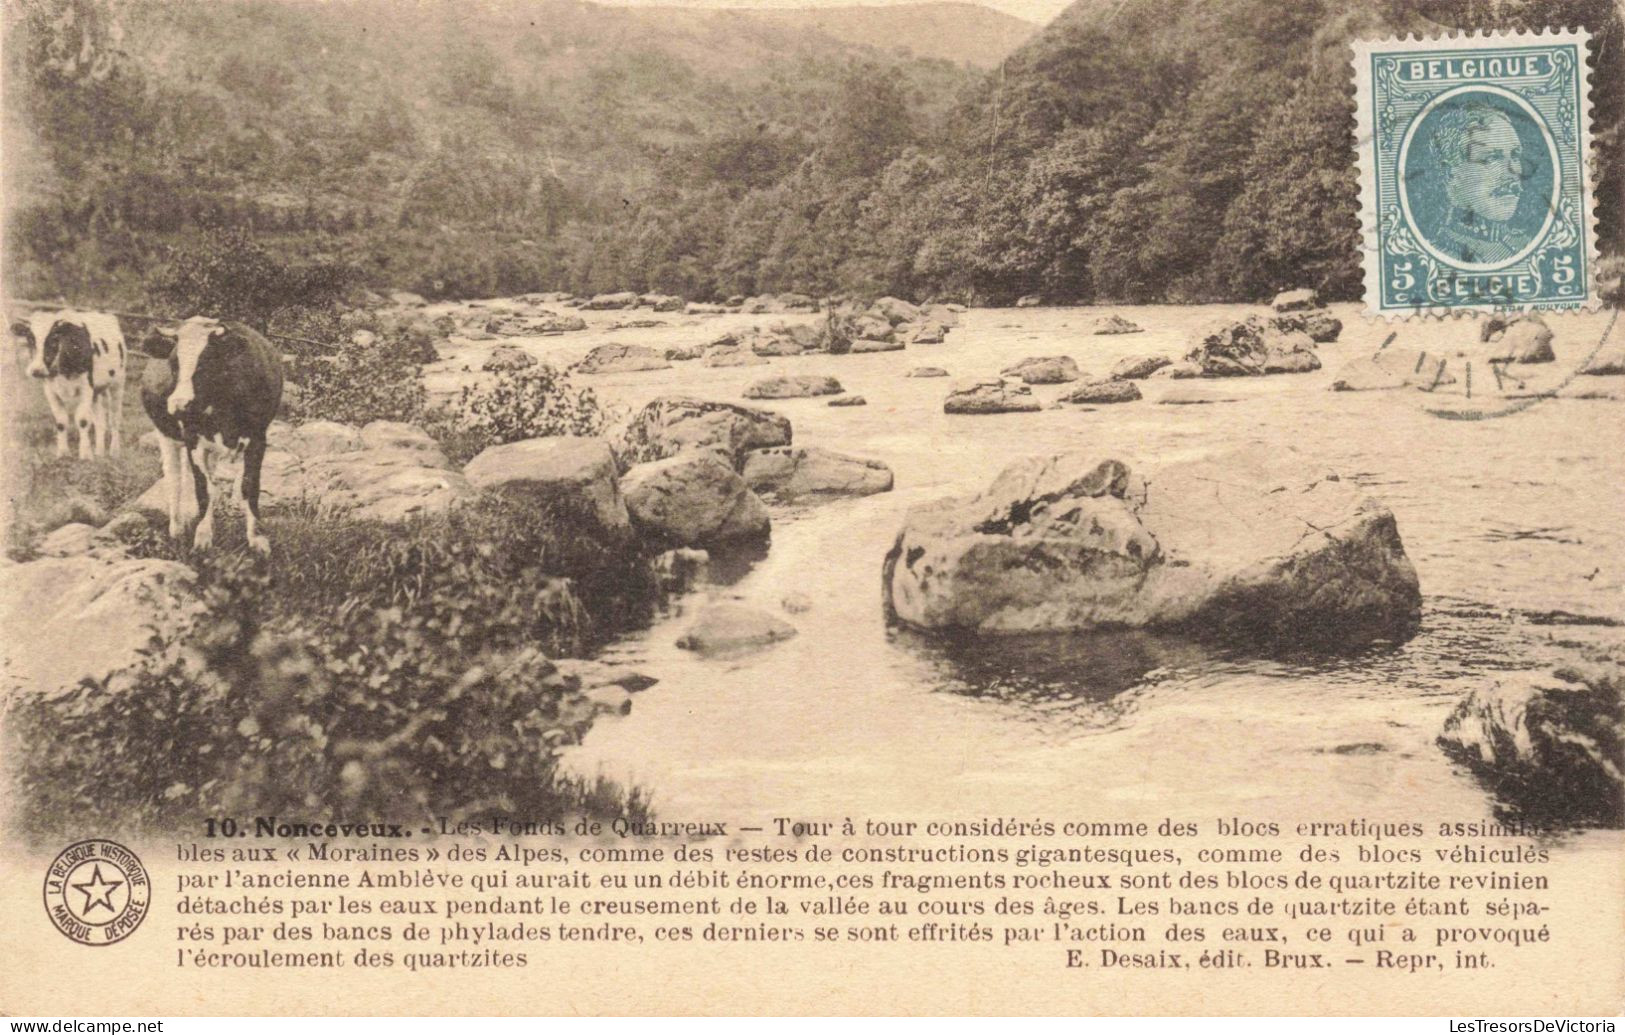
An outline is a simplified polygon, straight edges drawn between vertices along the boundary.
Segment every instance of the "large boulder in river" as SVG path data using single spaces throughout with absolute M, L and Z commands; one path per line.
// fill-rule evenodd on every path
M 1296 454 L 1259 447 L 1163 468 L 1142 479 L 1117 460 L 1081 453 L 1025 459 L 1006 469 L 987 490 L 974 497 L 942 501 L 912 510 L 883 566 L 884 597 L 891 617 L 919 629 L 996 634 L 1075 631 L 1106 627 L 1168 628 L 1225 640 L 1324 645 L 1379 636 L 1409 636 L 1419 622 L 1420 591 L 1390 511 L 1354 485 L 1321 471 Z
M 669 369 L 670 363 L 663 354 L 647 346 L 610 343 L 594 347 L 576 368 L 582 372 L 592 374 L 618 372 L 631 372 Z
M 1465 696 L 1448 718 L 1437 741 L 1447 753 L 1474 771 L 1500 800 L 1514 807 L 1521 817 L 1541 826 L 1595 822 L 1618 828 L 1625 819 L 1625 678 L 1618 663 L 1598 660 L 1563 666 L 1550 675 L 1508 673 Z
M 1001 376 L 1017 378 L 1029 385 L 1043 385 L 1067 383 L 1080 379 L 1081 373 L 1071 356 L 1028 357 L 1001 370 Z
M 633 524 L 645 534 L 662 543 L 675 546 L 702 546 L 767 537 L 771 520 L 764 504 L 718 451 L 694 451 L 632 467 L 621 480 L 621 489 Z
M 664 396 L 649 402 L 629 420 L 616 439 L 616 450 L 623 465 L 667 458 L 692 449 L 718 449 L 725 452 L 737 470 L 749 450 L 792 445 L 792 427 L 787 417 L 757 408 L 681 396 Z
M 747 455 L 741 477 L 755 493 L 788 502 L 808 497 L 830 498 L 864 496 L 891 490 L 894 478 L 891 469 L 882 462 L 847 455 L 817 447 L 785 447 L 752 451 Z
M 1036 412 L 1042 408 L 1029 387 L 1000 380 L 972 384 L 952 391 L 944 402 L 944 414 L 979 415 L 1018 412 Z
M 1257 316 L 1251 316 L 1239 321 L 1226 320 L 1213 324 L 1200 334 L 1186 356 L 1186 360 L 1200 366 L 1204 377 L 1248 376 L 1264 374 L 1268 352 L 1266 341 L 1267 328 Z
M 464 468 L 464 475 L 474 488 L 526 501 L 544 503 L 562 499 L 571 500 L 595 516 L 605 529 L 620 529 L 628 526 L 628 512 L 620 491 L 614 456 L 607 440 L 599 437 L 553 436 L 497 445 L 485 449 Z
M 194 572 L 183 564 L 166 560 L 80 555 L 15 564 L 0 561 L 0 700 L 15 701 L 20 693 L 31 699 L 64 700 L 79 692 L 81 681 L 101 682 L 113 673 L 139 663 L 155 642 L 173 643 L 190 625 L 200 609 L 193 591 Z
M 743 394 L 747 399 L 787 399 L 839 394 L 845 390 L 835 378 L 824 375 L 802 374 L 786 374 L 763 379 L 755 382 L 745 388 Z

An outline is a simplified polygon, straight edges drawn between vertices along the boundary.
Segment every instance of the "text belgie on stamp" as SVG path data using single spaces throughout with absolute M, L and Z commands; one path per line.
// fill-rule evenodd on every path
M 1587 32 L 1561 30 L 1422 39 L 1357 40 L 1354 51 L 1366 301 L 1371 312 L 1385 316 L 1464 311 L 1576 310 L 1592 303 L 1595 260 Z

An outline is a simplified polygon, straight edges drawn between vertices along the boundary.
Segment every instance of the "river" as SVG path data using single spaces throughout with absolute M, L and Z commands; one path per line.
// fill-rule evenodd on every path
M 1126 354 L 1180 354 L 1196 328 L 1244 306 L 971 310 L 943 344 L 874 355 L 779 357 L 766 366 L 714 369 L 689 361 L 669 370 L 585 377 L 611 405 L 631 408 L 667 392 L 739 401 L 744 385 L 771 372 L 830 373 L 869 405 L 832 409 L 824 398 L 767 403 L 793 421 L 795 441 L 882 460 L 896 472 L 895 491 L 858 500 L 776 511 L 768 554 L 676 603 L 667 616 L 605 652 L 660 678 L 624 718 L 601 721 L 568 765 L 646 787 L 662 817 L 989 816 L 1154 819 L 1160 816 L 1396 819 L 1484 817 L 1494 803 L 1433 741 L 1460 696 L 1507 673 L 1548 670 L 1583 646 L 1621 648 L 1625 607 L 1624 403 L 1554 398 L 1493 420 L 1441 420 L 1418 391 L 1332 393 L 1333 375 L 1347 360 L 1378 348 L 1391 328 L 1335 306 L 1346 327 L 1316 373 L 1221 381 L 1146 381 L 1140 403 L 992 416 L 944 416 L 941 403 L 954 380 L 990 376 L 1025 355 L 1069 354 L 1096 377 Z M 1407 643 L 1374 645 L 1354 655 L 1257 659 L 1147 635 L 1104 635 L 984 644 L 942 642 L 885 627 L 880 596 L 881 561 L 912 504 L 977 491 L 1018 455 L 1082 449 L 1147 467 L 1253 443 L 1290 449 L 1361 484 L 1391 508 L 1425 594 L 1421 631 Z M 679 650 L 673 644 L 706 598 L 730 598 L 782 615 L 799 629 L 796 638 L 748 656 L 715 660 Z M 520 343 L 540 356 L 565 363 L 605 340 L 661 346 L 705 340 L 725 329 L 779 318 L 723 316 L 646 329 L 588 332 Z M 1469 355 L 1482 353 L 1473 321 L 1404 324 L 1394 344 Z M 1611 326 L 1605 315 L 1554 317 L 1560 366 L 1572 368 Z M 1145 334 L 1090 335 L 1094 316 L 1114 311 L 1145 327 Z M 1156 399 L 1175 388 L 1232 400 L 1205 405 L 1157 405 Z M 949 379 L 904 378 L 917 365 L 946 367 Z M 812 606 L 788 615 L 781 601 L 796 593 Z M 1065 389 L 1035 388 L 1046 403 Z

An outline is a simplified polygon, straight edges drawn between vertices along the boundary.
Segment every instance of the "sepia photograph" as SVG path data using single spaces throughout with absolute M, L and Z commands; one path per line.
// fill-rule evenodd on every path
M 0 1014 L 34 1016 L 585 1014 L 860 1014 L 1618 1016 L 1625 992 L 1625 5 L 1617 0 L 33 0 L 3 0 L 0 277 L 13 347 L 0 368 L 0 909 Z M 90 960 L 105 976 L 92 990 L 56 978 Z

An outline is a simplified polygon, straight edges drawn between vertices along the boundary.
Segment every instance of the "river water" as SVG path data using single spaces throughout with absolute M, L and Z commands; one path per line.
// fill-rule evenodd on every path
M 1485 817 L 1494 804 L 1433 742 L 1451 708 L 1466 691 L 1522 671 L 1545 671 L 1584 647 L 1625 645 L 1624 402 L 1558 398 L 1489 420 L 1441 419 L 1422 392 L 1330 392 L 1338 368 L 1380 346 L 1390 329 L 1341 306 L 1342 339 L 1321 347 L 1322 371 L 1241 381 L 1145 381 L 1143 402 L 995 416 L 944 416 L 941 402 L 955 380 L 991 376 L 1022 356 L 1070 354 L 1093 376 L 1127 354 L 1180 354 L 1195 329 L 1242 306 L 971 310 L 943 344 L 873 355 L 788 357 L 760 366 L 719 370 L 682 362 L 667 370 L 583 378 L 613 405 L 631 407 L 674 391 L 739 402 L 744 385 L 771 372 L 831 373 L 869 405 L 831 409 L 824 398 L 767 403 L 793 421 L 795 441 L 882 460 L 896 472 L 892 493 L 775 513 L 770 551 L 673 605 L 669 615 L 605 652 L 659 678 L 624 718 L 600 721 L 568 765 L 647 788 L 661 817 L 999 816 L 1154 820 L 1159 816 L 1408 819 Z M 1408 643 L 1374 645 L 1354 655 L 1250 659 L 1167 638 L 1122 634 L 980 644 L 945 642 L 886 628 L 881 609 L 880 563 L 912 504 L 980 490 L 1014 457 L 1080 448 L 1145 468 L 1254 443 L 1298 450 L 1308 462 L 1356 480 L 1391 508 L 1425 594 L 1422 628 Z M 726 598 L 779 614 L 799 629 L 796 638 L 746 657 L 702 658 L 673 645 L 700 605 Z M 599 320 L 589 332 L 520 343 L 537 354 L 564 363 L 604 340 L 666 345 L 705 340 L 725 329 L 779 318 L 728 316 L 610 334 Z M 1482 359 L 1472 321 L 1404 325 L 1394 345 Z M 1605 314 L 1553 318 L 1560 369 L 1574 367 L 1611 326 Z M 1110 310 L 1142 325 L 1146 333 L 1103 337 L 1087 333 L 1094 317 Z M 1155 400 L 1174 390 L 1225 399 L 1208 405 L 1160 405 Z M 917 365 L 946 367 L 949 379 L 904 378 Z M 804 613 L 786 614 L 781 601 L 794 593 L 812 604 Z M 1035 388 L 1047 403 L 1065 387 Z

